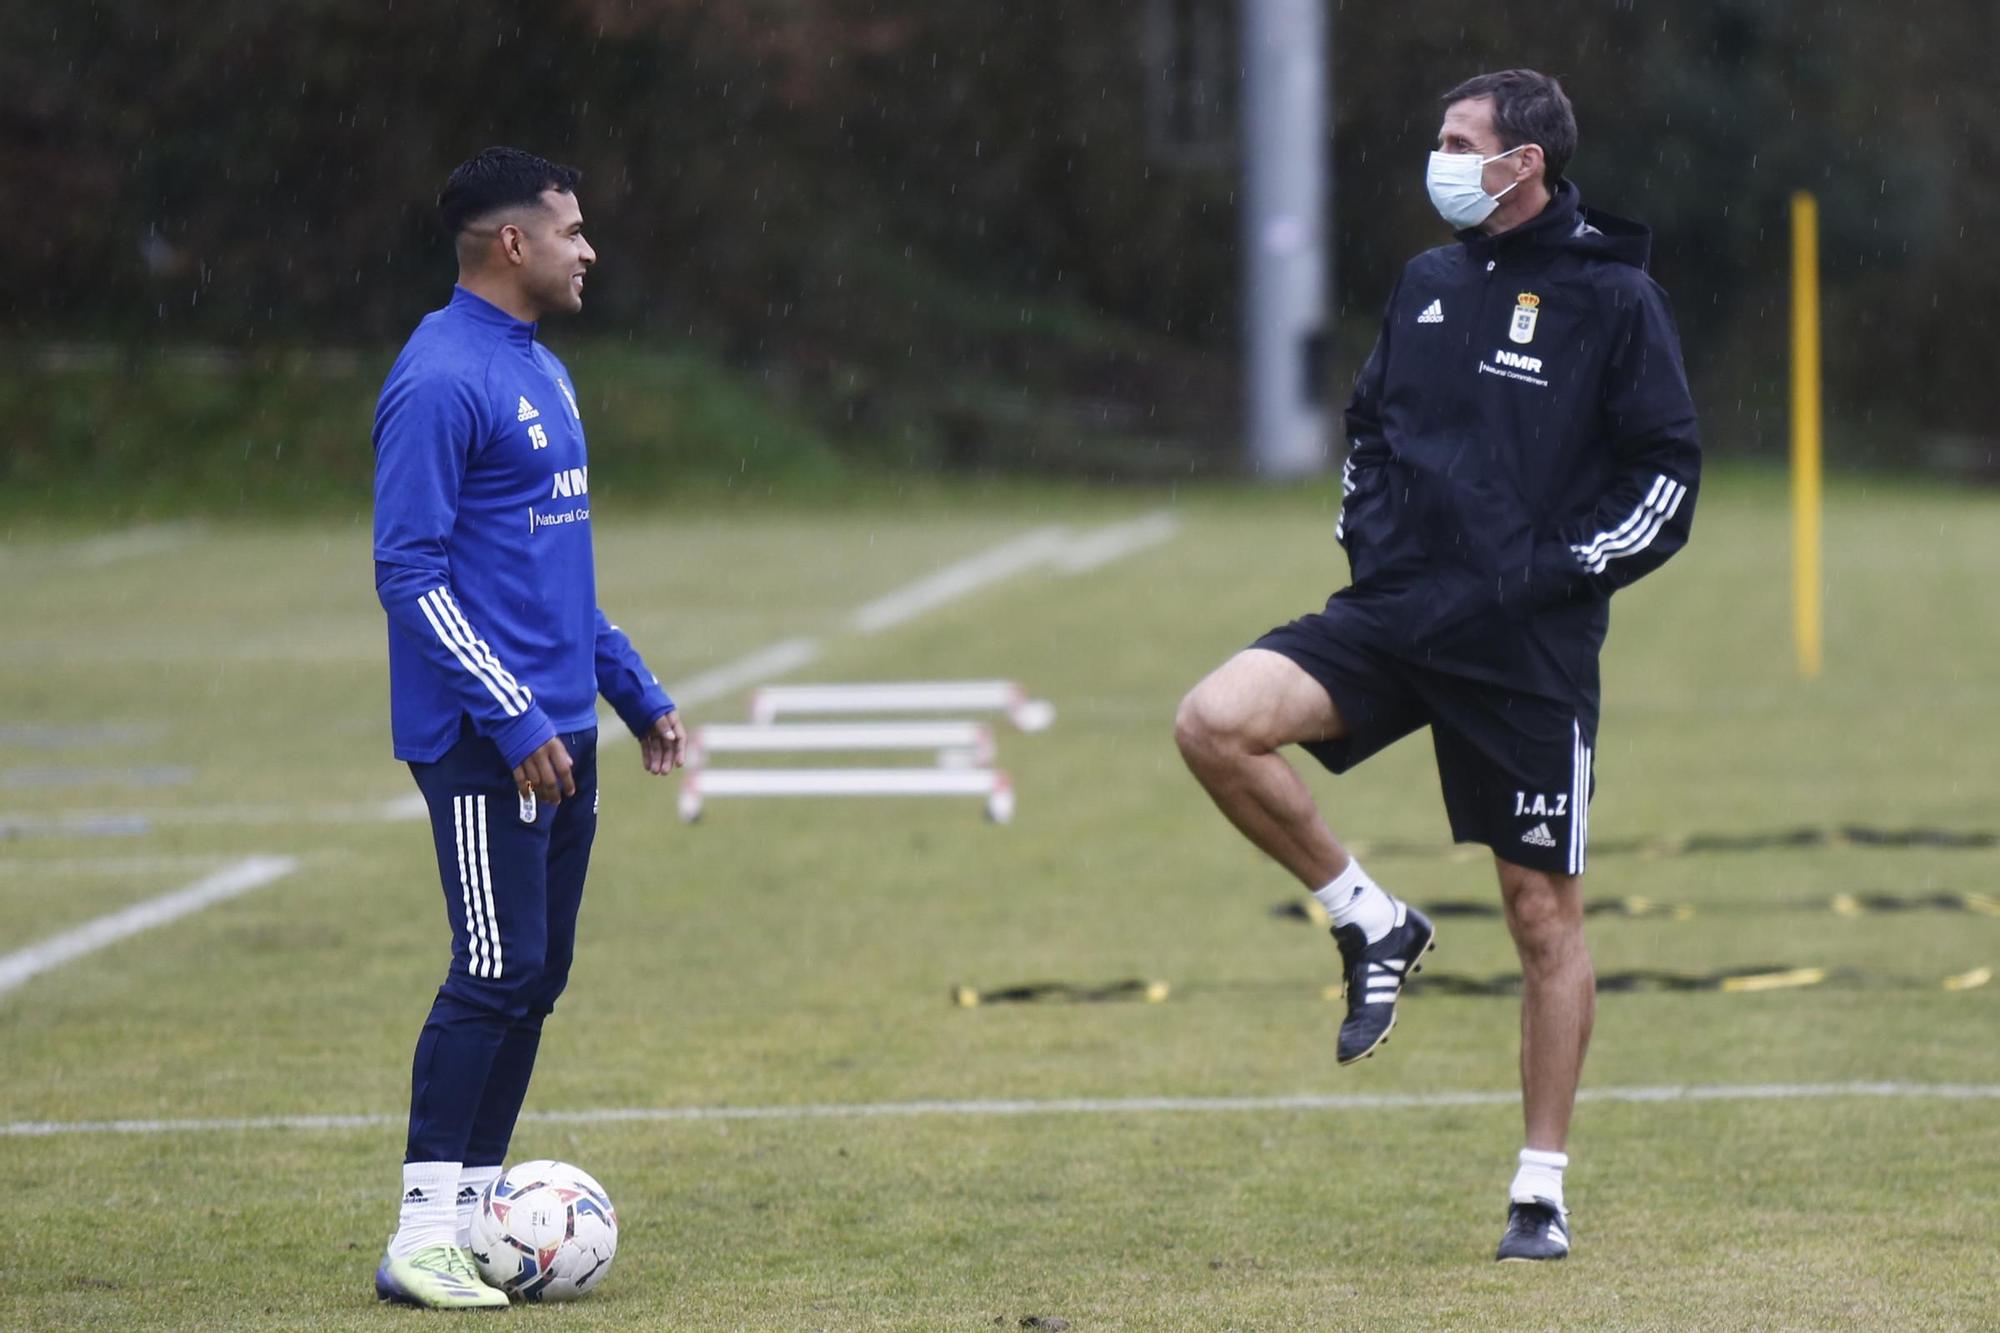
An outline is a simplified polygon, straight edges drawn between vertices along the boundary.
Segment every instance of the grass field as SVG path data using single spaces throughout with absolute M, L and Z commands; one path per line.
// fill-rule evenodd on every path
M 607 1183 L 626 1228 L 614 1273 L 589 1301 L 504 1316 L 540 1328 L 976 1330 L 1059 1316 L 1073 1329 L 1963 1328 L 2000 1326 L 2000 983 L 1949 990 L 1941 982 L 2000 964 L 2000 918 L 1957 910 L 1836 914 L 1833 895 L 1995 893 L 2000 849 L 1843 844 L 1677 852 L 1675 839 L 1847 826 L 1988 831 L 2000 826 L 1993 729 L 2000 496 L 1844 484 L 1829 503 L 1827 673 L 1809 685 L 1793 677 L 1782 485 L 1742 473 L 1710 486 L 1687 554 L 1619 600 L 1606 667 L 1591 896 L 1644 896 L 1694 913 L 1592 918 L 1599 971 L 1827 968 L 1821 984 L 1760 992 L 1643 990 L 1603 996 L 1568 1178 L 1579 1249 L 1552 1268 L 1492 1265 L 1519 1128 L 1513 999 L 1414 991 L 1387 1053 L 1351 1071 L 1333 1065 L 1335 955 L 1324 933 L 1271 913 L 1296 891 L 1229 833 L 1181 768 L 1168 732 L 1178 694 L 1225 654 L 1343 581 L 1328 486 L 1303 492 L 857 502 L 842 510 L 598 506 L 602 597 L 670 685 L 791 636 L 817 636 L 825 655 L 794 678 L 1018 677 L 1059 707 L 1052 731 L 1001 738 L 1021 806 L 1013 826 L 988 826 L 972 802 L 718 802 L 690 828 L 629 746 L 611 745 L 579 966 L 544 1046 L 531 1112 L 1362 1094 L 1405 1104 L 1071 1109 L 719 1119 L 530 1119 L 515 1155 L 570 1157 Z M 424 825 L 376 817 L 413 788 L 388 755 L 382 635 L 361 518 L 264 527 L 215 524 L 116 537 L 25 521 L 0 534 L 0 955 L 263 854 L 299 861 L 272 885 L 44 972 L 0 997 L 0 1328 L 389 1328 L 425 1317 L 375 1306 L 368 1279 L 393 1216 L 410 1046 L 442 967 L 446 939 Z M 1342 780 L 1309 774 L 1331 817 L 1389 887 L 1418 902 L 1493 899 L 1488 863 L 1448 847 L 1427 744 L 1415 740 Z M 852 609 L 931 571 L 1051 522 L 1084 532 L 1159 507 L 1179 520 L 1172 540 L 1092 572 L 1029 571 L 873 636 L 850 630 Z M 952 1006 L 952 986 L 1165 979 L 1167 1002 Z M 1497 919 L 1445 918 L 1436 970 L 1485 978 L 1514 966 Z M 76 1122 L 325 1115 L 379 1116 L 356 1125 L 87 1132 Z M 1915 1093 L 1747 1097 L 1741 1089 L 1868 1082 Z M 1618 1101 L 1620 1089 L 1733 1088 L 1730 1096 Z M 742 692 L 688 710 L 696 722 L 741 719 Z

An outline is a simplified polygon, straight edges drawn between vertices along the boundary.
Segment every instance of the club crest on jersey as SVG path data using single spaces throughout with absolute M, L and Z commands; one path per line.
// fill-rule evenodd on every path
M 1523 292 L 1518 295 L 1509 330 L 1509 339 L 1516 344 L 1527 344 L 1533 340 L 1541 298 L 1532 292 Z

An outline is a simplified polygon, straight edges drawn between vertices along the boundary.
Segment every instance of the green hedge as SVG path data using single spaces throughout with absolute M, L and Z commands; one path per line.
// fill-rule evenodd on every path
M 364 353 L 273 353 L 248 358 L 196 353 L 16 351 L 0 374 L 0 409 L 15 431 L 0 455 L 0 510 L 117 515 L 327 510 L 367 505 L 372 467 L 370 432 L 375 401 L 393 349 Z M 577 377 L 594 466 L 627 486 L 688 485 L 707 490 L 806 490 L 840 480 L 852 465 L 814 425 L 703 354 L 688 350 L 658 351 L 607 340 L 563 346 L 562 353 Z

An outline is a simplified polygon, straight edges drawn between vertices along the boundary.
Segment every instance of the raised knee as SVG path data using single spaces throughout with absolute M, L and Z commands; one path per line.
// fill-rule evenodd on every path
M 1225 745 L 1231 737 L 1230 721 L 1202 686 L 1197 686 L 1183 698 L 1176 712 L 1174 731 L 1176 742 L 1182 754 L 1191 760 L 1210 755 Z

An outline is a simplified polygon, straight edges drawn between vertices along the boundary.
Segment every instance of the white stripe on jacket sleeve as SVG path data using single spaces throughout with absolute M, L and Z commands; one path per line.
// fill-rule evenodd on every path
M 1571 548 L 1588 573 L 1602 573 L 1611 559 L 1630 556 L 1646 549 L 1676 512 L 1686 493 L 1687 487 L 1660 473 L 1645 498 L 1633 512 L 1616 527 L 1600 532 L 1588 542 Z
M 532 695 L 496 662 L 487 646 L 472 636 L 462 617 L 454 617 L 455 606 L 449 603 L 442 587 L 418 598 L 420 609 L 436 635 L 457 661 L 485 687 L 510 718 L 520 716 L 532 702 Z
M 502 666 L 486 642 L 475 634 L 448 587 L 441 586 L 437 592 L 444 608 L 460 631 L 461 641 L 468 643 L 475 653 L 506 687 L 520 698 L 524 708 L 533 704 L 533 694 Z

